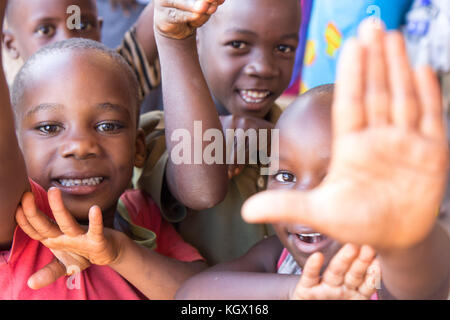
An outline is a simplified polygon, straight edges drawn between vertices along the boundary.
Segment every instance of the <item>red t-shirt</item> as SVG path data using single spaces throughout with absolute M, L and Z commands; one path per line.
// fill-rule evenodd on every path
M 43 299 L 60 300 L 127 300 L 146 299 L 142 294 L 110 267 L 93 265 L 79 274 L 71 277 L 62 277 L 52 284 L 39 290 L 32 290 L 27 285 L 28 278 L 34 273 L 52 261 L 54 257 L 50 250 L 37 241 L 31 239 L 18 226 L 15 231 L 11 249 L 0 253 L 0 299 L 19 300 Z M 157 247 L 156 251 L 164 255 L 183 261 L 194 261 L 203 259 L 196 249 L 184 242 L 171 225 L 162 219 L 159 210 L 152 200 L 138 191 L 128 191 L 121 197 L 131 215 L 134 223 L 151 230 L 157 235 Z M 52 217 L 45 190 L 30 180 L 31 187 L 36 200 L 37 207 L 48 216 Z M 138 201 L 133 204 L 133 208 L 129 208 L 132 200 Z

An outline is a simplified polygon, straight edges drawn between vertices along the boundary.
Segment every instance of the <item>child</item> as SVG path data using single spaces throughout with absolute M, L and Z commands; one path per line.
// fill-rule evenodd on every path
M 436 223 L 437 210 L 445 189 L 448 153 L 438 81 L 428 67 L 421 67 L 414 75 L 410 68 L 403 40 L 397 32 L 385 35 L 378 29 L 362 28 L 360 39 L 349 42 L 340 60 L 333 111 L 333 146 L 330 166 L 326 178 L 319 186 L 308 192 L 290 191 L 262 193 L 249 200 L 243 208 L 243 214 L 247 221 L 287 221 L 305 224 L 339 241 L 370 245 L 377 250 L 380 257 L 383 285 L 380 298 L 415 299 L 446 298 L 449 290 L 449 237 Z
M 7 55 L 7 62 L 18 62 L 19 67 L 34 53 L 43 46 L 63 40 L 78 37 L 99 41 L 101 40 L 102 19 L 98 17 L 97 5 L 95 0 L 78 0 L 74 1 L 66 0 L 9 0 L 6 14 L 7 28 L 3 33 L 3 42 Z M 141 92 L 142 99 L 154 88 L 160 84 L 160 72 L 153 32 L 153 3 L 150 3 L 142 13 L 135 26 L 126 33 L 121 46 L 116 49 L 127 61 L 134 70 L 138 78 Z M 75 11 L 67 10 L 74 6 L 78 6 L 80 10 L 80 23 L 79 28 L 71 28 L 74 21 L 73 15 Z M 16 72 L 7 73 L 8 82 L 12 83 Z
M 103 225 L 118 228 L 116 210 L 119 198 L 129 185 L 134 165 L 142 165 L 144 158 L 143 135 L 138 131 L 139 99 L 137 81 L 133 72 L 121 56 L 97 42 L 85 39 L 72 39 L 47 46 L 28 59 L 16 78 L 11 92 L 17 132 L 17 140 L 6 82 L 1 78 L 2 126 L 0 152 L 3 158 L 1 171 L 2 181 L 0 188 L 3 203 L 0 242 L 4 261 L 1 265 L 2 298 L 11 299 L 51 298 L 58 299 L 134 299 L 142 297 L 142 293 L 151 298 L 170 298 L 183 280 L 203 267 L 200 256 L 195 249 L 183 242 L 170 225 L 162 220 L 154 202 L 138 191 L 126 193 L 120 198 L 130 212 L 130 228 L 136 225 L 152 230 L 156 239 L 157 253 L 139 246 L 121 234 L 120 247 L 143 263 L 134 274 L 143 275 L 142 270 L 151 273 L 150 282 L 137 282 L 136 287 L 141 293 L 131 286 L 113 270 L 121 273 L 121 262 L 111 267 L 92 268 L 81 274 L 81 290 L 69 290 L 62 279 L 42 290 L 33 293 L 25 284 L 29 276 L 47 264 L 47 270 L 60 272 L 55 263 L 48 264 L 52 258 L 51 252 L 26 236 L 16 225 L 13 215 L 23 193 L 31 189 L 41 210 L 51 216 L 44 190 L 55 186 L 61 188 L 64 203 L 79 221 L 86 221 L 89 208 L 96 203 L 104 213 Z M 205 187 L 208 191 L 201 194 L 200 204 L 217 197 L 215 183 L 226 178 L 222 165 L 207 165 L 191 166 L 183 166 L 182 175 L 174 177 L 174 181 L 195 175 L 207 175 L 199 188 Z M 193 108 L 187 115 L 178 106 L 169 104 L 168 110 L 171 115 L 168 120 L 177 121 L 180 128 L 192 129 L 184 124 L 194 122 L 190 115 L 203 120 L 203 128 L 220 128 L 220 122 L 214 109 Z M 0 13 L 2 18 L 7 2 L 1 2 Z M 38 279 L 38 287 L 43 283 Z
M 298 33 L 301 15 L 298 0 L 284 1 L 282 6 L 278 0 L 227 0 L 206 24 L 197 30 L 199 60 L 205 79 L 221 118 L 223 130 L 232 129 L 272 129 L 282 111 L 274 102 L 288 86 L 295 60 L 295 51 L 298 44 Z M 226 198 L 218 205 L 206 210 L 191 210 L 176 216 L 166 216 L 170 221 L 179 222 L 178 229 L 183 238 L 197 248 L 210 264 L 226 261 L 236 258 L 244 253 L 254 244 L 273 232 L 269 225 L 251 225 L 244 222 L 240 215 L 241 206 L 248 197 L 266 188 L 266 176 L 260 175 L 260 165 L 243 164 L 239 166 L 235 163 L 229 167 L 228 192 Z M 192 64 L 196 63 L 196 56 L 179 66 L 179 74 L 188 74 Z M 155 1 L 156 18 L 162 14 L 171 1 Z M 140 181 L 140 187 L 153 195 L 145 174 Z M 173 91 L 169 82 L 163 86 L 163 92 Z M 183 55 L 184 47 L 178 45 L 177 55 Z M 180 6 L 179 12 L 187 15 L 190 11 Z M 199 86 L 195 86 L 192 92 L 197 92 Z M 165 163 L 161 162 L 159 167 L 164 167 Z M 192 82 L 192 75 L 187 82 Z M 188 105 L 186 101 L 179 102 Z
M 177 294 L 178 299 L 256 299 L 260 300 L 271 299 L 369 299 L 375 291 L 375 281 L 379 275 L 368 268 L 375 265 L 375 252 L 369 247 L 345 246 L 305 226 L 284 223 L 274 225 L 277 235 L 263 240 L 253 247 L 242 257 L 232 262 L 219 264 L 196 276 L 186 282 Z M 269 177 L 268 190 L 299 188 L 305 190 L 312 189 L 321 183 L 327 172 L 330 157 L 331 139 L 331 128 L 330 123 L 333 85 L 328 85 L 315 88 L 300 97 L 283 113 L 275 127 L 280 130 L 280 157 L 279 170 Z M 321 280 L 320 274 L 327 267 Z

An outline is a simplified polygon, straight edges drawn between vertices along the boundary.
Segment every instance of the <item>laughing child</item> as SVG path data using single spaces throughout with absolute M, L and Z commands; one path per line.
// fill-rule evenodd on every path
M 1 77 L 2 125 L 0 153 L 3 159 L 1 193 L 3 203 L 0 241 L 3 261 L 0 266 L 3 299 L 138 299 L 144 296 L 161 299 L 171 298 L 182 281 L 204 267 L 201 257 L 195 249 L 183 242 L 171 225 L 163 220 L 153 200 L 139 191 L 124 192 L 129 185 L 134 165 L 141 166 L 145 158 L 143 136 L 138 127 L 140 101 L 136 77 L 124 59 L 118 54 L 95 41 L 84 39 L 72 39 L 47 46 L 29 58 L 15 79 L 11 93 L 11 104 L 5 78 Z M 136 244 L 119 231 L 120 249 L 142 262 L 133 272 L 136 276 L 149 274 L 148 282 L 136 281 L 133 286 L 120 276 L 124 266 L 121 259 L 114 259 L 109 266 L 94 267 L 80 273 L 80 290 L 70 290 L 62 278 L 46 288 L 34 292 L 27 285 L 28 278 L 43 266 L 45 271 L 28 284 L 36 289 L 47 283 L 46 275 L 60 273 L 62 265 L 53 260 L 53 254 L 36 241 L 26 236 L 16 224 L 14 213 L 25 191 L 32 190 L 39 209 L 52 218 L 45 191 L 57 186 L 65 205 L 80 223 L 87 221 L 89 209 L 95 204 L 102 210 L 104 220 L 99 221 L 106 226 L 119 229 L 120 219 L 117 214 L 119 198 L 129 210 L 131 226 L 152 231 L 154 251 Z M 216 165 L 183 166 L 182 175 L 172 176 L 175 181 L 205 175 L 198 189 L 206 188 L 207 192 L 199 193 L 199 202 L 217 201 L 217 182 L 226 179 L 224 166 Z M 203 109 L 204 104 L 187 114 L 169 103 L 169 121 L 176 121 L 180 128 L 190 129 L 194 119 L 203 120 L 203 128 L 221 128 L 215 108 Z M 85 268 L 87 262 L 54 252 L 61 260 Z M 8 1 L 1 1 L 0 12 L 2 18 Z

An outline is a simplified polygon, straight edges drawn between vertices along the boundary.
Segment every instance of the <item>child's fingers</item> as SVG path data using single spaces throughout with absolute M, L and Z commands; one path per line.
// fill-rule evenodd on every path
M 366 124 L 363 95 L 365 86 L 364 79 L 364 71 L 365 51 L 359 42 L 354 38 L 348 40 L 345 44 L 339 59 L 338 64 L 336 78 L 335 93 L 333 107 L 333 130 L 336 137 L 342 134 L 363 128 Z
M 42 239 L 56 237 L 62 234 L 57 226 L 44 214 L 37 209 L 32 193 L 26 193 L 23 197 L 21 202 L 22 212 L 26 218 L 26 224 L 28 224 L 28 231 L 32 232 L 31 227 L 39 235 L 34 235 Z M 22 218 L 21 223 L 24 224 L 25 222 Z
M 19 206 L 16 211 L 16 221 L 17 223 L 24 232 L 31 238 L 35 240 L 40 241 L 44 240 L 45 238 L 43 237 L 29 224 L 21 206 Z
M 364 282 L 368 269 L 376 255 L 375 251 L 369 246 L 362 246 L 358 257 L 352 264 L 348 272 L 346 273 L 344 282 L 346 286 L 351 289 L 356 289 Z
M 332 259 L 325 272 L 323 276 L 323 282 L 333 287 L 339 286 L 343 284 L 345 276 L 359 252 L 358 246 L 350 244 L 346 244 L 339 251 Z
M 48 192 L 48 196 L 49 204 L 51 208 L 52 212 L 59 227 L 62 232 L 70 236 L 76 236 L 84 233 L 83 229 L 79 226 L 77 222 L 70 212 L 68 212 L 64 205 L 62 198 L 61 191 L 56 188 L 51 188 Z
M 320 273 L 324 260 L 324 255 L 318 252 L 312 255 L 308 258 L 302 271 L 302 274 L 299 283 L 300 287 L 309 288 L 314 287 L 320 283 Z
M 381 271 L 378 260 L 374 260 L 367 270 L 366 276 L 363 283 L 362 284 L 358 289 L 359 293 L 367 298 L 370 298 L 377 290 L 381 288 Z
M 388 124 L 389 120 L 389 114 L 390 96 L 387 78 L 387 67 L 385 50 L 384 45 L 384 32 L 381 23 L 375 23 L 369 20 L 365 20 L 361 25 L 359 32 L 359 38 L 366 50 L 367 55 L 366 74 L 366 92 L 365 96 L 366 114 L 368 123 L 375 126 Z
M 88 238 L 89 238 L 95 241 L 99 241 L 103 239 L 104 238 L 103 229 L 103 221 L 101 209 L 97 206 L 92 206 L 89 212 L 89 228 L 87 234 Z
M 396 125 L 407 129 L 416 127 L 418 122 L 420 112 L 415 91 L 413 73 L 410 64 L 403 37 L 399 32 L 391 32 L 385 36 L 386 53 L 389 58 L 388 61 L 390 86 L 392 97 L 392 107 L 391 114 L 392 122 Z
M 38 271 L 29 277 L 27 284 L 30 288 L 36 290 L 40 289 L 51 284 L 57 280 L 61 277 L 66 275 L 66 267 L 55 258 L 55 259 L 43 268 Z
M 206 14 L 212 5 L 210 1 L 204 0 L 161 0 L 159 6 L 171 9 L 176 9 L 182 12 L 188 12 L 200 14 Z
M 425 136 L 433 139 L 442 140 L 446 139 L 446 131 L 444 123 L 442 100 L 440 90 L 440 88 L 437 77 L 429 66 L 425 66 L 417 69 L 415 73 L 415 81 L 419 99 L 420 100 L 422 116 L 420 122 L 420 130 Z

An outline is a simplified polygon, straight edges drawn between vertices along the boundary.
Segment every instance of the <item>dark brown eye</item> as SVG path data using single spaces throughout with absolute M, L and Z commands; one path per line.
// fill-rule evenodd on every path
M 54 26 L 50 25 L 44 25 L 40 26 L 36 29 L 36 33 L 40 35 L 40 36 L 51 37 L 55 34 L 55 30 L 56 30 Z
M 228 44 L 233 48 L 236 49 L 242 49 L 246 48 L 247 44 L 245 42 L 241 41 L 232 41 Z
M 62 128 L 58 125 L 49 124 L 45 124 L 37 127 L 35 128 L 41 133 L 46 135 L 50 135 L 55 134 L 61 131 Z
M 96 127 L 99 132 L 106 133 L 113 133 L 123 128 L 124 127 L 120 124 L 112 122 L 105 122 L 98 124 L 97 127 Z
M 292 174 L 288 172 L 280 172 L 275 175 L 275 180 L 281 183 L 294 183 L 297 181 L 295 175 Z

